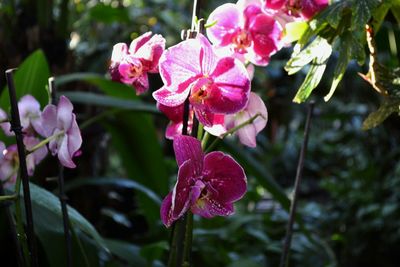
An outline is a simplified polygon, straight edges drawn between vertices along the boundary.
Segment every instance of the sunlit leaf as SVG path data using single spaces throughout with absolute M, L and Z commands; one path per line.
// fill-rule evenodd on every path
M 368 130 L 377 126 L 387 119 L 391 114 L 396 112 L 400 114 L 400 99 L 396 98 L 392 99 L 389 98 L 384 101 L 381 105 L 377 111 L 373 112 L 367 117 L 363 123 L 363 130 Z

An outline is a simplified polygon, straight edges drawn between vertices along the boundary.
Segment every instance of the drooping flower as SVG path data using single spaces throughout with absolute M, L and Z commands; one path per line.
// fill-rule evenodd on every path
M 18 103 L 18 106 L 21 123 L 22 128 L 25 133 L 31 134 L 35 133 L 32 131 L 35 131 L 39 133 L 42 131 L 41 119 L 41 115 L 40 104 L 33 96 L 29 95 L 26 95 L 22 97 Z
M 246 69 L 242 63 L 231 57 L 220 57 L 215 53 L 214 49 L 209 42 L 203 35 L 199 34 L 198 38 L 186 40 L 170 48 L 164 52 L 160 60 L 160 71 L 161 77 L 164 83 L 164 87 L 154 92 L 153 97 L 160 103 L 166 106 L 175 107 L 184 103 L 185 99 L 189 96 L 189 101 L 198 120 L 206 126 L 212 126 L 215 114 L 230 114 L 238 112 L 246 106 L 250 89 L 250 80 Z
M 328 6 L 330 0 L 265 0 L 265 8 L 271 10 L 279 10 L 293 17 L 301 17 L 306 20 L 307 20 L 314 16 L 318 12 Z
M 234 115 L 230 115 L 225 117 L 226 128 L 229 129 L 236 127 L 256 116 L 253 122 L 237 130 L 236 134 L 239 138 L 240 142 L 245 145 L 251 147 L 256 147 L 256 137 L 259 132 L 264 129 L 267 123 L 268 116 L 267 109 L 262 99 L 256 94 L 252 92 L 250 95 L 250 98 L 248 104 L 245 109 L 241 111 Z
M 259 66 L 265 66 L 269 63 L 270 56 L 280 49 L 280 40 L 282 29 L 280 25 L 275 21 L 273 17 L 267 14 L 262 11 L 262 4 L 261 0 L 241 0 L 234 4 L 230 3 L 224 4 L 216 8 L 210 15 L 206 24 L 216 23 L 207 29 L 207 35 L 213 44 L 222 47 L 226 47 L 230 49 L 234 55 L 240 58 L 241 56 L 252 63 Z
M 82 140 L 80 130 L 76 121 L 76 117 L 73 112 L 73 106 L 67 97 L 61 96 L 57 107 L 51 104 L 46 106 L 43 111 L 42 114 L 43 136 L 47 138 L 53 137 L 49 144 L 49 148 L 53 155 L 57 155 L 62 165 L 69 168 L 75 168 L 76 166 L 72 159 L 76 154 L 81 146 Z
M 147 73 L 158 73 L 158 65 L 159 59 L 165 48 L 165 40 L 162 36 L 157 34 L 152 36 L 152 32 L 147 32 L 132 41 L 129 47 L 123 43 L 119 43 L 114 46 L 111 59 L 110 72 L 112 79 L 135 87 L 137 94 L 141 94 L 147 91 L 149 87 L 148 77 Z
M 172 192 L 169 193 L 163 201 L 160 212 L 163 223 L 168 227 L 176 220 L 183 216 L 186 211 L 190 210 L 194 213 L 206 218 L 210 218 L 216 216 L 227 216 L 234 213 L 233 203 L 243 197 L 246 191 L 247 183 L 246 176 L 242 167 L 230 156 L 219 151 L 215 151 L 205 155 L 202 151 L 200 141 L 190 136 L 176 136 L 173 144 L 177 162 L 179 168 L 177 181 Z

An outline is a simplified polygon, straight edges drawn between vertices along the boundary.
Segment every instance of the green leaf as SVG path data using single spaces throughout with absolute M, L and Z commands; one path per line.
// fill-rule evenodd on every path
M 60 204 L 60 200 L 54 195 L 48 191 L 32 183 L 30 183 L 31 198 L 32 202 L 33 213 L 35 216 L 35 221 L 39 224 L 43 223 L 42 227 L 46 228 L 50 228 L 55 231 L 63 232 L 62 219 L 62 213 Z M 98 233 L 91 223 L 86 220 L 80 213 L 70 206 L 68 206 L 68 213 L 70 221 L 72 226 L 78 229 L 93 238 L 97 245 L 107 251 L 108 251 L 106 244 L 102 238 Z M 55 222 L 49 225 L 47 220 Z M 39 212 L 41 215 L 37 216 Z M 55 223 L 57 221 L 60 223 Z
M 324 40 L 319 47 L 319 53 L 313 61 L 304 81 L 298 90 L 296 95 L 293 100 L 294 102 L 299 103 L 304 102 L 309 96 L 319 83 L 322 77 L 326 67 L 326 63 L 331 54 L 332 49 L 329 43 Z
M 43 108 L 48 102 L 48 94 L 46 90 L 46 85 L 48 84 L 48 80 L 50 73 L 47 61 L 44 54 L 42 50 L 37 50 L 31 54 L 28 58 L 27 57 L 14 73 L 14 81 L 16 90 L 17 98 L 19 99 L 26 94 L 30 94 L 36 98 Z M 4 87 L 0 100 L 0 105 L 4 110 L 8 110 L 10 106 L 8 89 Z
M 350 32 L 346 31 L 346 33 L 341 36 L 339 40 L 339 56 L 337 64 L 334 71 L 332 84 L 329 92 L 324 98 L 325 101 L 329 101 L 329 100 L 333 95 L 339 83 L 342 79 L 347 67 L 348 63 L 350 62 L 352 47 L 352 45 L 357 45 L 355 44 L 354 44 L 352 36 Z
M 103 186 L 108 185 L 126 188 L 128 189 L 137 190 L 142 193 L 146 195 L 149 199 L 153 200 L 156 204 L 161 205 L 161 200 L 158 195 L 148 188 L 140 184 L 135 181 L 129 179 L 119 178 L 91 177 L 93 178 L 84 178 L 74 179 L 73 181 L 66 183 L 65 188 L 66 191 L 72 190 L 79 187 L 89 185 L 99 186 Z
M 351 29 L 354 31 L 363 31 L 365 24 L 367 24 L 370 19 L 372 15 L 372 11 L 380 4 L 380 0 L 353 0 L 352 3 L 352 13 L 353 15 Z
M 297 72 L 302 69 L 305 65 L 309 64 L 314 58 L 318 57 L 321 53 L 322 52 L 326 53 L 325 49 L 329 51 L 330 47 L 330 46 L 324 38 L 318 37 L 315 40 L 304 49 L 297 53 L 293 53 L 291 58 L 287 63 L 285 67 L 285 70 L 289 73 L 287 74 L 291 75 Z
M 384 101 L 381 105 L 377 111 L 371 113 L 363 123 L 363 127 L 362 125 L 363 130 L 368 130 L 377 126 L 383 122 L 387 117 L 393 113 L 398 112 L 400 116 L 400 99 L 396 98 L 389 98 Z
M 123 241 L 110 239 L 105 239 L 105 241 L 111 253 L 124 261 L 130 265 L 128 266 L 142 267 L 146 267 L 147 265 L 146 260 L 141 257 L 140 252 L 140 247 L 136 245 L 128 243 Z
M 127 100 L 119 98 L 87 92 L 77 92 L 63 91 L 59 93 L 66 96 L 73 102 L 81 104 L 93 105 L 110 108 L 116 108 L 129 110 L 136 111 L 147 112 L 151 113 L 160 114 L 160 113 L 154 104 L 145 103 L 139 100 Z
M 122 22 L 129 23 L 130 21 L 128 11 L 128 9 L 121 7 L 117 7 L 115 8 L 110 5 L 106 5 L 102 3 L 99 3 L 90 9 L 89 14 L 92 19 L 101 22 L 110 24 L 116 22 Z
M 398 5 L 394 5 L 391 7 L 391 11 L 393 15 L 396 19 L 398 24 L 400 25 L 400 4 L 396 4 Z

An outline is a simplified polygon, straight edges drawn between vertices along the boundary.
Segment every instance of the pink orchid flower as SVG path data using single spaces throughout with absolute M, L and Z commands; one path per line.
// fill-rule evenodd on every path
M 256 94 L 252 92 L 250 96 L 249 102 L 245 109 L 241 111 L 234 115 L 230 115 L 225 117 L 225 124 L 228 129 L 235 127 L 243 123 L 256 116 L 257 116 L 255 120 L 251 123 L 239 129 L 236 133 L 239 138 L 240 142 L 245 145 L 251 147 L 256 147 L 256 137 L 258 133 L 262 131 L 265 127 L 267 123 L 268 118 L 268 114 L 267 109 L 262 99 Z
M 261 66 L 266 66 L 269 62 L 270 56 L 281 48 L 280 40 L 282 31 L 280 24 L 276 22 L 272 16 L 262 12 L 262 4 L 261 0 L 241 0 L 234 4 L 230 3 L 224 4 L 216 8 L 210 15 L 207 21 L 207 24 L 217 23 L 207 29 L 207 35 L 212 43 L 220 47 L 228 47 L 235 56 L 242 56 L 247 60 L 256 65 Z
M 157 34 L 153 36 L 151 32 L 147 32 L 132 41 L 129 47 L 123 43 L 119 43 L 114 46 L 111 59 L 110 72 L 112 79 L 135 87 L 137 94 L 141 94 L 147 91 L 149 87 L 148 77 L 148 73 L 158 73 L 158 63 L 161 55 L 165 48 L 165 40 L 162 36 Z
M 45 107 L 42 114 L 43 136 L 47 138 L 53 136 L 55 137 L 49 142 L 49 148 L 53 155 L 57 155 L 62 165 L 69 168 L 75 168 L 76 166 L 72 159 L 77 153 L 82 143 L 82 139 L 79 127 L 76 121 L 76 117 L 73 112 L 73 106 L 67 97 L 61 96 L 57 106 L 50 104 Z
M 154 92 L 153 97 L 161 104 L 171 107 L 182 105 L 187 97 L 199 122 L 206 126 L 212 126 L 214 114 L 232 114 L 237 112 L 244 108 L 248 101 L 248 97 L 250 90 L 250 80 L 246 69 L 242 63 L 231 57 L 220 57 L 215 53 L 214 49 L 209 42 L 203 35 L 199 34 L 198 38 L 186 40 L 170 48 L 164 52 L 160 60 L 160 71 L 161 77 L 164 83 L 164 87 Z
M 265 8 L 271 10 L 280 10 L 284 12 L 290 16 L 297 17 L 301 17 L 306 20 L 310 19 L 317 13 L 329 5 L 329 0 L 265 0 Z
M 206 218 L 210 218 L 216 216 L 227 216 L 234 213 L 233 203 L 243 197 L 247 187 L 247 183 L 246 176 L 242 167 L 230 156 L 218 151 L 212 152 L 206 155 L 202 152 L 200 141 L 190 136 L 176 136 L 173 144 L 177 162 L 179 168 L 177 181 L 173 191 L 169 193 L 163 201 L 160 212 L 163 223 L 168 227 L 190 209 L 194 213 Z

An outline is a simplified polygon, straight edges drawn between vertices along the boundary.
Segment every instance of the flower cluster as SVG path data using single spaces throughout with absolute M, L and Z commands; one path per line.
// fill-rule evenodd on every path
M 71 103 L 65 96 L 61 96 L 58 106 L 49 104 L 41 111 L 39 102 L 32 95 L 26 95 L 18 102 L 18 106 L 22 129 L 24 135 L 23 142 L 27 151 L 26 163 L 29 177 L 33 175 L 35 167 L 38 164 L 45 158 L 48 153 L 47 143 L 49 143 L 49 148 L 52 154 L 57 155 L 62 165 L 71 168 L 76 167 L 72 159 L 79 149 L 82 143 L 80 131 L 76 121 L 75 114 L 72 113 L 73 107 Z M 16 143 L 6 147 L 4 143 L 0 141 L 0 180 L 6 186 L 14 184 L 18 173 L 19 165 L 18 153 Z M 0 126 L 3 130 L 6 136 L 10 136 L 15 135 L 11 130 L 11 125 L 8 119 L 6 112 L 0 109 Z
M 241 198 L 246 190 L 246 177 L 241 166 L 230 157 L 221 152 L 212 152 L 206 155 L 202 151 L 200 142 L 192 137 L 182 136 L 183 125 L 187 125 L 186 133 L 192 134 L 195 119 L 201 124 L 208 133 L 222 138 L 228 134 L 236 133 L 241 143 L 250 147 L 256 147 L 256 135 L 266 126 L 268 115 L 266 106 L 260 96 L 251 91 L 251 80 L 254 73 L 254 66 L 267 66 L 271 56 L 283 47 L 288 39 L 283 38 L 287 23 L 308 20 L 317 12 L 327 6 L 329 0 L 239 0 L 236 4 L 228 3 L 217 7 L 210 15 L 207 21 L 207 38 L 201 33 L 164 50 L 165 40 L 160 36 L 147 33 L 132 41 L 129 50 L 126 44 L 118 44 L 114 46 L 111 60 L 110 73 L 113 80 L 134 86 L 138 94 L 145 92 L 149 87 L 147 73 L 159 72 L 164 85 L 152 94 L 157 103 L 157 108 L 171 120 L 165 134 L 166 138 L 174 140 L 174 148 L 179 170 L 176 184 L 172 192 L 164 199 L 161 210 L 161 216 L 165 225 L 169 226 L 188 210 L 207 218 L 217 215 L 228 215 L 233 213 L 233 202 Z M 188 122 L 183 124 L 184 108 L 188 108 Z

